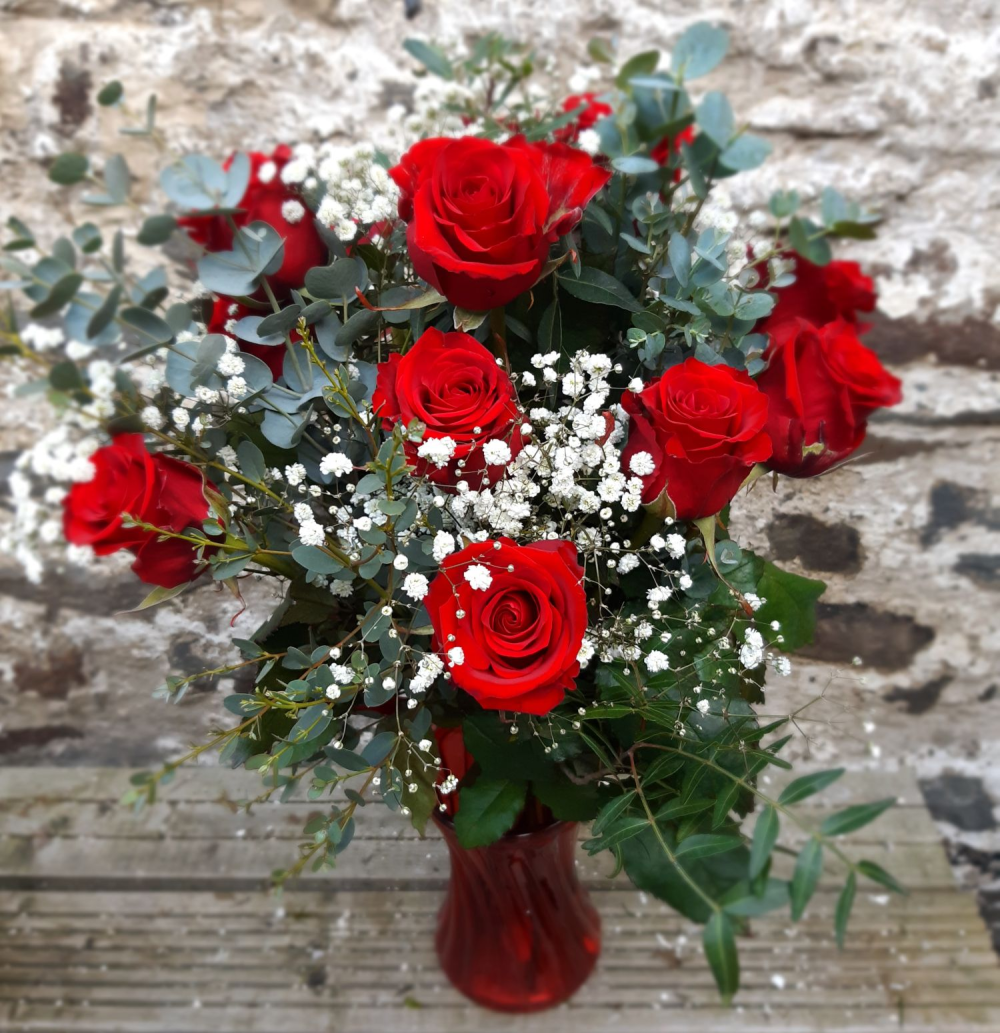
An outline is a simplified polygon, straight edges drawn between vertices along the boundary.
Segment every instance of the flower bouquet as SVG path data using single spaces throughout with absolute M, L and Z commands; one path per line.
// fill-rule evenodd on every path
M 187 593 L 216 580 L 238 617 L 246 596 L 271 601 L 268 619 L 235 639 L 232 663 L 245 689 L 223 700 L 232 724 L 159 771 L 137 774 L 127 801 L 149 802 L 182 762 L 217 747 L 220 763 L 257 772 L 265 795 L 304 793 L 320 807 L 284 877 L 336 866 L 368 804 L 380 804 L 423 832 L 435 821 L 452 852 L 453 878 L 439 922 L 438 951 L 448 976 L 475 1001 L 524 1011 L 562 1001 L 587 977 L 600 949 L 600 923 L 573 871 L 579 823 L 590 823 L 582 849 L 609 857 L 637 885 L 704 926 L 704 949 L 724 998 L 738 990 L 737 939 L 754 917 L 781 908 L 802 915 L 828 858 L 845 873 L 835 932 L 843 939 L 859 877 L 899 890 L 887 871 L 845 855 L 834 839 L 878 817 L 891 799 L 832 813 L 784 868 L 774 856 L 782 827 L 796 823 L 795 804 L 833 782 L 840 769 L 802 775 L 773 796 L 757 785 L 767 767 L 784 768 L 785 720 L 758 720 L 767 671 L 788 675 L 788 654 L 810 640 L 821 583 L 783 571 L 729 536 L 729 508 L 772 476 L 815 477 L 846 461 L 862 442 L 869 414 L 900 399 L 900 386 L 859 339 L 876 296 L 857 264 L 831 260 L 830 238 L 870 238 L 877 218 L 829 188 L 806 215 L 795 192 L 780 193 L 742 229 L 725 199 L 725 180 L 765 161 L 770 145 L 741 128 L 723 94 L 689 87 L 724 58 L 727 33 L 703 22 L 684 32 L 666 61 L 654 50 L 620 61 L 608 41 L 590 42 L 591 65 L 568 98 L 528 49 L 491 34 L 462 54 L 407 40 L 420 69 L 413 111 L 390 111 L 384 141 L 364 146 L 302 145 L 228 157 L 165 155 L 158 190 L 141 199 L 120 153 L 96 169 L 79 153 L 56 157 L 48 176 L 97 214 L 49 244 L 14 217 L 1 262 L 23 303 L 11 307 L 1 338 L 21 394 L 45 395 L 58 417 L 54 428 L 20 456 L 10 483 L 16 511 L 4 543 L 38 579 L 44 561 L 88 563 L 118 553 L 152 589 L 144 605 L 184 606 Z M 152 99 L 137 126 L 115 81 L 97 99 L 129 120 L 122 132 L 166 152 Z M 171 242 L 171 274 L 133 252 Z M 169 676 L 158 695 L 177 703 L 197 675 Z M 137 231 L 105 228 L 129 208 L 144 213 Z

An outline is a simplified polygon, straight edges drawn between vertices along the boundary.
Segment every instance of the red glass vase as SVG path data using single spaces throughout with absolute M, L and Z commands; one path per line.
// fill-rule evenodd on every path
M 489 846 L 467 850 L 459 844 L 450 818 L 435 815 L 448 847 L 451 864 L 451 878 L 439 916 L 436 947 L 441 966 L 453 985 L 476 1003 L 495 1010 L 520 1013 L 553 1007 L 569 998 L 588 978 L 600 952 L 600 918 L 575 872 L 576 823 L 554 822 L 522 832 L 515 830 Z

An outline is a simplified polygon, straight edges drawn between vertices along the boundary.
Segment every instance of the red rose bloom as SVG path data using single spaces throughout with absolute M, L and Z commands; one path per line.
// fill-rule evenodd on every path
M 650 157 L 662 166 L 667 165 L 673 156 L 679 153 L 682 143 L 692 144 L 694 137 L 694 126 L 688 126 L 673 138 L 665 136 L 650 150 Z M 681 177 L 681 168 L 676 168 L 674 175 L 674 182 L 679 181 Z
M 292 149 L 282 144 L 270 155 L 250 151 L 251 172 L 246 190 L 238 206 L 243 210 L 232 217 L 238 228 L 256 221 L 266 222 L 284 238 L 284 256 L 281 268 L 267 279 L 276 293 L 283 294 L 303 286 L 306 271 L 326 263 L 328 251 L 316 228 L 313 216 L 307 209 L 297 222 L 289 222 L 282 213 L 282 206 L 286 201 L 299 199 L 296 191 L 281 181 L 280 171 L 292 157 Z M 190 237 L 211 252 L 232 250 L 233 235 L 227 219 L 221 215 L 179 218 L 178 223 L 186 228 Z M 223 165 L 227 170 L 233 161 L 231 156 Z
M 565 541 L 543 541 L 521 547 L 507 538 L 470 545 L 445 559 L 424 601 L 434 628 L 435 649 L 448 656 L 453 683 L 471 695 L 485 708 L 535 714 L 547 714 L 574 686 L 579 670 L 578 655 L 587 625 L 586 598 L 575 546 Z
M 136 556 L 132 569 L 145 583 L 171 588 L 193 579 L 198 565 L 195 551 L 190 543 L 177 539 L 158 540 L 157 533 L 123 525 L 122 514 L 127 512 L 131 517 L 179 533 L 189 526 L 198 526 L 208 517 L 209 507 L 204 492 L 204 478 L 196 467 L 161 454 L 150 455 L 140 434 L 123 434 L 91 456 L 95 474 L 91 481 L 75 484 L 64 500 L 64 532 L 67 542 L 78 545 L 91 545 L 97 555 L 106 555 L 126 548 Z
M 465 479 L 475 491 L 502 478 L 507 464 L 488 464 L 482 446 L 494 438 L 507 442 L 512 458 L 521 450 L 520 413 L 512 383 L 491 352 L 470 335 L 462 332 L 445 333 L 430 327 L 404 355 L 393 354 L 379 366 L 373 404 L 388 431 L 397 423 L 407 424 L 415 419 L 425 424 L 423 443 L 450 437 L 455 450 L 447 462 L 435 463 L 432 456 L 420 457 L 418 444 L 405 444 L 407 458 L 419 474 L 442 486 L 452 486 Z
M 267 364 L 275 381 L 281 377 L 286 350 L 284 344 L 276 345 L 265 345 L 248 342 L 226 330 L 227 323 L 231 320 L 240 321 L 244 316 L 270 314 L 260 310 L 256 310 L 226 297 L 218 297 L 214 303 L 210 319 L 206 328 L 209 334 L 225 334 L 236 337 L 240 350 L 261 359 Z M 294 328 L 290 334 L 292 342 L 300 340 L 300 336 Z
M 898 404 L 901 399 L 901 382 L 884 369 L 875 354 L 860 342 L 852 325 L 842 320 L 818 328 L 800 319 L 783 323 L 773 330 L 770 344 L 764 356 L 769 365 L 756 382 L 769 399 L 767 429 L 775 448 L 768 464 L 770 468 L 794 477 L 815 476 L 844 459 L 858 448 L 865 435 L 868 416 L 877 408 Z
M 557 130 L 554 135 L 558 140 L 568 143 L 576 142 L 581 131 L 592 128 L 599 119 L 614 114 L 611 105 L 597 99 L 597 95 L 591 91 L 581 94 L 568 96 L 563 103 L 562 108 L 564 112 L 570 112 L 585 105 L 576 120 Z
M 622 456 L 622 467 L 627 476 L 639 476 L 630 464 L 638 453 L 648 453 L 653 465 L 652 473 L 640 475 L 643 482 L 642 502 L 648 505 L 665 494 L 679 519 L 696 519 L 718 513 L 734 496 L 752 467 L 771 456 L 771 443 L 766 432 L 768 399 L 746 373 L 724 365 L 708 365 L 691 357 L 649 383 L 641 393 L 625 392 L 621 403 L 630 417 L 628 441 Z
M 857 326 L 859 333 L 867 330 L 869 325 L 859 323 L 858 312 L 873 312 L 877 299 L 872 279 L 863 273 L 858 262 L 833 261 L 824 266 L 819 266 L 794 253 L 788 253 L 786 257 L 795 259 L 795 281 L 787 287 L 773 288 L 777 298 L 775 308 L 757 327 L 758 332 L 771 332 L 782 323 L 790 320 L 803 319 L 817 327 L 841 319 Z M 767 270 L 758 265 L 757 270 L 766 281 Z
M 457 306 L 476 312 L 502 306 L 533 286 L 541 276 L 552 243 L 578 225 L 586 205 L 610 178 L 610 172 L 597 166 L 587 154 L 564 144 L 530 143 L 518 135 L 502 145 L 475 137 L 428 139 L 415 144 L 389 173 L 400 188 L 399 215 L 408 223 L 407 236 L 409 254 L 416 272 Z

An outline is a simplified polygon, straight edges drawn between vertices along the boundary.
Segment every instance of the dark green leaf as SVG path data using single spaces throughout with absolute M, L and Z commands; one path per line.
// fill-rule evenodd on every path
M 763 870 L 769 859 L 778 836 L 780 825 L 778 814 L 773 806 L 766 806 L 758 817 L 753 836 L 748 874 L 751 880 L 755 879 Z
M 172 215 L 166 214 L 158 214 L 145 218 L 136 238 L 140 244 L 147 246 L 155 246 L 166 242 L 171 236 L 177 225 L 176 219 Z
M 858 870 L 868 878 L 880 884 L 897 894 L 907 895 L 908 891 L 887 871 L 873 861 L 863 860 L 857 863 Z
M 93 338 L 99 335 L 114 320 L 122 293 L 122 287 L 116 285 L 102 302 L 100 306 L 93 314 L 87 323 L 86 332 L 88 338 Z
M 613 60 L 614 54 L 612 44 L 607 40 L 601 37 L 592 37 L 587 44 L 587 51 L 588 55 L 593 61 L 601 63 L 609 63 Z
M 896 803 L 896 797 L 891 797 L 870 803 L 855 805 L 847 808 L 828 817 L 822 822 L 820 830 L 823 835 L 832 837 L 846 834 L 864 826 L 877 818 Z
M 264 704 L 253 695 L 240 693 L 227 696 L 223 701 L 224 708 L 242 718 L 250 717 L 264 708 Z
M 599 834 L 603 829 L 614 821 L 626 811 L 637 795 L 635 790 L 631 790 L 612 800 L 602 809 L 592 825 L 592 830 L 595 835 Z
M 602 801 L 607 797 L 594 782 L 584 785 L 578 785 L 565 778 L 557 777 L 533 782 L 531 788 L 532 792 L 542 804 L 550 810 L 555 818 L 564 821 L 590 821 L 598 810 Z
M 824 582 L 804 577 L 784 571 L 768 562 L 758 583 L 757 594 L 766 601 L 756 612 L 757 625 L 764 637 L 773 642 L 781 635 L 780 647 L 790 652 L 812 642 L 815 625 L 815 603 L 826 587 Z M 776 632 L 770 628 L 773 621 L 779 621 L 779 628 Z
M 850 239 L 865 240 L 876 239 L 876 230 L 872 224 L 846 220 L 834 223 L 830 228 L 830 234 L 837 237 Z
M 48 176 L 50 180 L 61 185 L 72 185 L 81 181 L 86 176 L 89 166 L 88 159 L 83 155 L 75 153 L 65 153 L 58 156 L 49 167 Z
M 301 309 L 299 305 L 292 304 L 266 317 L 258 324 L 256 332 L 259 337 L 264 338 L 276 335 L 283 335 L 297 324 Z
M 837 768 L 812 773 L 799 777 L 786 786 L 779 796 L 778 802 L 783 805 L 790 805 L 821 791 L 841 777 L 845 773 L 845 768 Z
M 460 805 L 455 820 L 455 830 L 461 845 L 466 848 L 484 846 L 496 841 L 512 827 L 523 808 L 526 794 L 526 783 L 480 778 L 474 785 L 461 788 L 459 798 Z
M 650 824 L 648 819 L 644 814 L 620 817 L 603 828 L 600 836 L 586 841 L 582 845 L 591 853 L 595 853 L 601 850 L 614 847 L 643 832 Z
M 657 811 L 655 816 L 658 823 L 662 823 L 699 813 L 711 808 L 715 804 L 713 800 L 705 798 L 697 798 L 686 800 L 673 800 Z M 648 771 L 644 781 L 650 780 Z
M 538 331 L 538 344 L 540 351 L 544 354 L 554 351 L 562 352 L 562 322 L 561 311 L 557 301 L 553 300 L 546 309 L 541 318 Z
M 323 715 L 324 707 L 314 706 L 303 710 L 286 737 L 287 742 L 300 743 L 308 742 L 319 737 L 328 729 L 331 719 L 329 712 Z
M 120 81 L 116 80 L 112 80 L 103 86 L 97 95 L 97 102 L 102 106 L 111 106 L 117 103 L 123 97 L 124 89 Z
M 385 731 L 377 733 L 363 749 L 361 755 L 371 766 L 375 766 L 383 762 L 393 750 L 398 740 L 398 736 L 394 732 Z
M 339 258 L 329 266 L 315 268 L 308 271 L 305 277 L 305 287 L 314 298 L 335 300 L 339 302 L 356 300 L 355 288 L 363 289 L 367 283 L 367 270 L 361 258 Z
M 838 948 L 843 949 L 847 925 L 854 902 L 856 891 L 856 876 L 852 870 L 849 875 L 844 887 L 838 898 L 835 910 L 835 931 Z
M 715 834 L 697 834 L 688 837 L 679 843 L 675 851 L 675 855 L 678 859 L 683 858 L 690 860 L 711 856 L 729 851 L 738 847 L 742 844 L 742 839 L 737 835 Z
M 819 840 L 811 837 L 800 851 L 795 867 L 790 890 L 792 919 L 796 921 L 801 917 L 816 888 L 823 867 L 823 848 Z
M 93 222 L 86 222 L 72 231 L 73 240 L 84 254 L 91 254 L 99 250 L 102 244 L 102 237 L 99 229 Z
M 715 911 L 706 924 L 703 935 L 703 942 L 706 958 L 710 965 L 723 1000 L 727 1005 L 739 987 L 739 962 L 733 923 L 724 911 Z
M 37 319 L 59 312 L 73 297 L 83 282 L 83 277 L 78 273 L 72 272 L 61 277 L 52 287 L 47 297 L 34 306 L 30 311 L 31 318 Z
M 632 78 L 653 73 L 659 64 L 660 54 L 659 50 L 649 50 L 637 54 L 627 60 L 623 65 L 616 76 L 615 83 L 620 89 L 626 89 Z
M 794 251 L 813 263 L 821 266 L 829 263 L 832 258 L 832 254 L 829 243 L 821 234 L 821 228 L 810 220 L 796 217 L 792 219 L 789 225 L 789 240 Z
M 762 893 L 751 893 L 746 882 L 739 884 L 727 895 L 723 902 L 724 908 L 729 914 L 740 917 L 756 917 L 787 906 L 789 902 L 789 885 L 786 881 L 769 878 Z
M 568 293 L 586 302 L 599 305 L 617 307 L 632 312 L 641 311 L 641 306 L 620 281 L 599 269 L 584 266 L 581 270 L 580 277 L 576 278 L 572 274 L 556 275 L 560 286 Z
M 54 365 L 49 372 L 49 383 L 59 391 L 71 391 L 76 390 L 84 386 L 80 372 L 75 363 L 70 360 L 65 360 Z

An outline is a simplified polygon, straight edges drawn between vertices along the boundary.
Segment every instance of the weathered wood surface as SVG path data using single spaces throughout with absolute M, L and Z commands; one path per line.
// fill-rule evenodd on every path
M 897 794 L 902 804 L 878 823 L 844 839 L 847 853 L 883 862 L 912 889 L 909 897 L 891 897 L 872 884 L 860 888 L 845 951 L 837 951 L 831 932 L 839 874 L 831 864 L 803 922 L 793 927 L 783 915 L 755 921 L 752 935 L 742 942 L 743 985 L 733 1009 L 720 1008 L 696 927 L 620 879 L 608 881 L 606 861 L 580 855 L 580 870 L 602 915 L 605 947 L 594 977 L 567 1006 L 533 1018 L 508 1018 L 473 1007 L 448 985 L 437 966 L 432 945 L 435 917 L 447 875 L 447 857 L 437 835 L 421 841 L 407 824 L 378 807 L 367 811 L 337 873 L 305 877 L 278 897 L 264 890 L 269 870 L 290 863 L 302 825 L 317 803 L 258 804 L 248 813 L 235 806 L 257 789 L 246 774 L 199 768 L 181 774 L 157 805 L 137 816 L 117 806 L 129 773 L 121 770 L 5 769 L 0 772 L 0 1026 L 3 1033 L 329 1033 L 537 1030 L 748 1033 L 866 1033 L 902 1029 L 922 1033 L 996 1033 L 1000 1028 L 1000 972 L 973 898 L 956 890 L 943 850 L 910 775 L 846 776 L 801 813 L 809 820 L 858 799 Z

